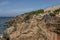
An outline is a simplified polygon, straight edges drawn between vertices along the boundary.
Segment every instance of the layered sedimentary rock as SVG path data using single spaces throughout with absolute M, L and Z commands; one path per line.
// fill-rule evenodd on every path
M 35 15 L 37 14 L 28 15 L 22 14 L 24 15 L 17 16 L 13 18 L 10 20 L 9 19 L 9 23 L 8 21 L 6 27 L 7 25 L 7 29 L 5 33 L 4 32 L 4 36 L 2 40 L 56 40 L 57 39 L 57 35 L 60 35 L 60 17 L 59 17 L 54 14 L 50 13 L 46 14 L 41 14 Z
M 4 33 L 3 38 L 0 39 L 3 40 L 60 40 L 60 11 L 59 14 L 55 14 L 53 11 L 56 9 L 54 8 L 58 9 L 59 6 L 59 9 L 60 7 L 59 5 L 58 7 L 51 8 L 45 9 L 44 11 L 46 12 L 40 13 L 39 14 L 39 10 L 36 14 L 34 11 L 33 15 L 31 11 L 31 14 L 27 15 L 29 14 L 23 14 L 15 17 L 9 20 L 5 25 L 7 28 L 7 29 Z M 51 12 L 52 11 L 52 14 Z M 34 15 L 34 13 L 35 13 L 35 14 Z

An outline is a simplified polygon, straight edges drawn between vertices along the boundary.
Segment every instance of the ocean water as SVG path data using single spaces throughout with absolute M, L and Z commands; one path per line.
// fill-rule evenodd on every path
M 5 28 L 4 23 L 8 21 L 8 20 L 12 18 L 13 17 L 0 17 L 0 36 L 3 35 L 3 34 L 6 29 L 6 26 Z

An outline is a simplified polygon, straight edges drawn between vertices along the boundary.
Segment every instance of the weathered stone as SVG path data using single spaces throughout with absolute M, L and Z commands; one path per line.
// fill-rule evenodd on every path
M 55 15 L 56 14 L 47 13 L 43 13 L 45 14 L 41 14 L 35 15 L 37 14 L 30 15 L 22 14 L 24 15 L 17 16 L 13 18 L 8 22 L 7 23 L 6 27 L 7 26 L 8 27 L 6 33 L 4 35 L 3 40 L 6 40 L 4 39 L 8 40 L 58 40 L 60 38 L 60 36 L 57 35 L 60 35 L 60 17 Z M 58 38 L 58 39 L 57 39 L 57 38 Z

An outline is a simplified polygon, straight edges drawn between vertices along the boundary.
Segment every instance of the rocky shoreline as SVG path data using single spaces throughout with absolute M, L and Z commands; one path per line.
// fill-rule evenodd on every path
M 3 40 L 55 40 L 55 38 L 58 40 L 59 40 L 60 35 L 59 37 L 60 33 L 60 15 L 59 16 L 60 13 L 59 11 L 59 14 L 56 14 L 52 12 L 43 12 L 45 13 L 33 14 L 28 14 L 30 15 L 26 14 L 23 14 L 15 17 L 8 21 L 5 25 L 7 28 L 6 32 L 4 33 L 3 38 L 0 39 Z M 56 38 L 56 36 L 57 36 L 57 37 Z

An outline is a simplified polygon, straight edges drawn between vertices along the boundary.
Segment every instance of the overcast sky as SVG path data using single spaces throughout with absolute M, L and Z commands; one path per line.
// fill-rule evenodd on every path
M 14 16 L 19 15 L 26 12 L 38 9 L 44 8 L 55 5 L 59 5 L 60 4 L 60 0 L 0 0 L 0 16 Z

